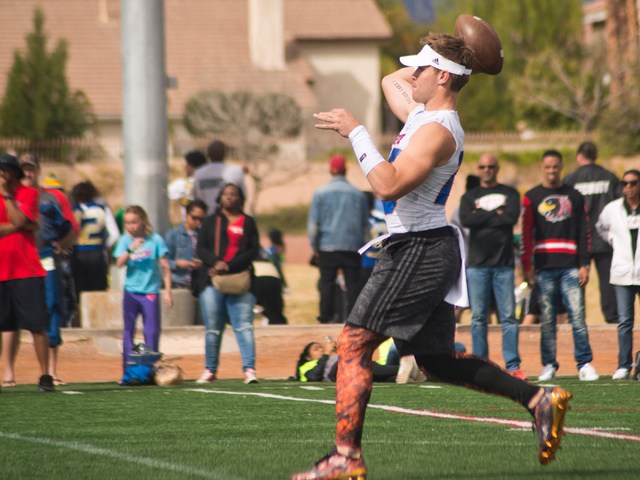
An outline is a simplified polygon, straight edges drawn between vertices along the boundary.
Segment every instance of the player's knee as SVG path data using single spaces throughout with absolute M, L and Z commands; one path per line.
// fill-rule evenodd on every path
M 415 358 L 418 365 L 429 378 L 437 378 L 441 377 L 443 369 L 446 369 L 452 359 L 452 355 L 417 355 Z

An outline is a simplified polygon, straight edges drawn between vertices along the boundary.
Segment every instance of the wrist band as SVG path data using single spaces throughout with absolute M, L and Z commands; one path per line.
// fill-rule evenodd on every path
M 373 142 L 369 133 L 363 125 L 360 125 L 352 130 L 348 137 L 358 160 L 361 168 L 366 176 L 379 164 L 386 161 L 378 151 Z

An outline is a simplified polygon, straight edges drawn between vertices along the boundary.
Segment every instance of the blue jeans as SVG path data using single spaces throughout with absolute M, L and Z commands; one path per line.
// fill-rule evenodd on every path
M 556 320 L 558 300 L 559 295 L 567 310 L 568 317 L 572 327 L 574 346 L 574 356 L 578 369 L 593 359 L 592 352 L 589 342 L 587 326 L 585 320 L 584 289 L 579 285 L 578 268 L 555 268 L 536 271 L 540 293 L 541 353 L 542 365 L 552 364 L 557 370 L 559 366 L 556 357 Z
M 619 347 L 618 364 L 618 368 L 632 369 L 633 330 L 634 322 L 634 303 L 636 295 L 640 295 L 640 285 L 622 286 L 614 285 L 617 303 L 618 319 L 619 319 L 618 328 L 618 343 Z
M 205 330 L 205 368 L 216 374 L 218 368 L 221 342 L 226 323 L 230 323 L 235 335 L 241 355 L 243 371 L 250 368 L 255 370 L 255 345 L 253 321 L 254 317 L 253 309 L 256 302 L 255 296 L 250 292 L 240 295 L 224 294 L 216 290 L 213 286 L 209 285 L 200 293 L 199 298 Z
M 511 371 L 519 369 L 521 360 L 519 355 L 518 346 L 519 325 L 515 317 L 514 276 L 514 269 L 510 267 L 474 267 L 466 269 L 472 314 L 471 322 L 472 354 L 488 358 L 489 353 L 487 337 L 488 316 L 493 292 L 496 302 L 496 306 L 502 329 L 502 346 L 503 356 L 507 370 Z
M 49 315 L 49 326 L 47 332 L 50 348 L 54 348 L 59 347 L 62 343 L 61 333 L 60 329 L 63 322 L 61 308 L 61 302 L 58 272 L 55 270 L 48 271 L 45 280 L 45 286 L 46 302 Z

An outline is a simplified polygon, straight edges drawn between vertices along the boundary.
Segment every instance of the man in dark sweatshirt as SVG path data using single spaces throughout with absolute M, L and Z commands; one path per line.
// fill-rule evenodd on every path
M 559 295 L 566 306 L 573 332 L 574 344 L 574 354 L 581 381 L 593 381 L 599 379 L 596 371 L 590 364 L 593 358 L 585 318 L 584 286 L 588 283 L 590 258 L 589 245 L 589 221 L 583 197 L 578 191 L 561 182 L 562 156 L 557 150 L 547 150 L 542 157 L 542 183 L 527 192 L 523 199 L 522 245 L 523 251 L 521 260 L 525 277 L 530 285 L 538 283 L 540 292 L 541 354 L 543 369 L 538 379 L 544 382 L 554 378 L 559 366 L 556 357 L 556 313 Z M 534 257 L 535 272 L 532 265 L 532 256 Z
M 609 280 L 612 257 L 612 247 L 598 235 L 595 229 L 595 225 L 605 205 L 621 196 L 621 189 L 619 179 L 612 173 L 596 163 L 597 155 L 597 146 L 591 142 L 583 142 L 579 147 L 576 154 L 576 162 L 579 168 L 564 178 L 563 182 L 579 191 L 583 195 L 590 222 L 590 258 L 594 262 L 598 275 L 602 313 L 607 323 L 618 324 L 618 319 L 616 298 L 614 289 Z

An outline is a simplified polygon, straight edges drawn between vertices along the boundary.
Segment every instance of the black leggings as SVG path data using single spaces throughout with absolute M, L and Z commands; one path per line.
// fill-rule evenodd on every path
M 419 355 L 415 357 L 417 363 L 425 372 L 429 378 L 436 379 L 446 383 L 468 387 L 480 391 L 507 397 L 521 404 L 526 408 L 529 402 L 541 388 L 517 379 L 495 364 L 483 358 L 464 353 L 458 353 L 453 355 Z

